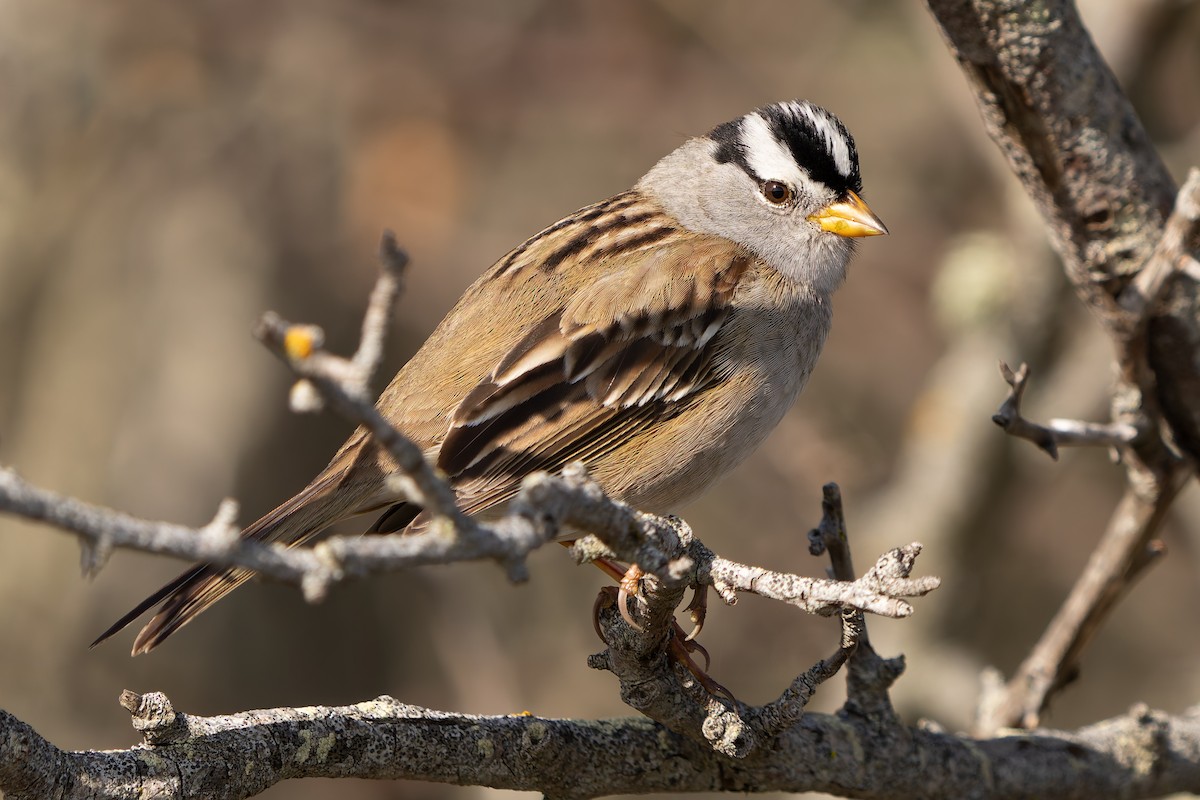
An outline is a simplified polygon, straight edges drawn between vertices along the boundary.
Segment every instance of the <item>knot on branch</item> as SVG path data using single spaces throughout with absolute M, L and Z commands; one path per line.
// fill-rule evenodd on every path
M 714 698 L 710 698 L 706 715 L 701 726 L 701 732 L 714 751 L 732 758 L 745 758 L 756 748 L 757 738 L 751 726 L 735 709 L 720 702 Z
M 120 694 L 119 704 L 130 712 L 133 727 L 141 733 L 146 744 L 152 746 L 174 742 L 186 738 L 187 729 L 183 715 L 176 712 L 167 696 L 160 692 L 151 692 L 143 695 L 129 690 L 125 690 Z
M 86 577 L 94 577 L 107 562 L 114 548 L 115 544 L 111 535 L 100 534 L 92 539 L 80 537 L 79 541 L 81 550 L 80 564 L 82 573 Z
M 894 598 L 903 597 L 922 596 L 937 588 L 940 584 L 940 579 L 931 575 L 913 579 L 909 577 L 915 565 L 916 558 L 923 549 L 922 545 L 915 542 L 903 547 L 895 548 L 880 556 L 876 563 L 861 580 L 879 594 Z
M 301 580 L 301 590 L 306 601 L 310 603 L 320 602 L 326 597 L 330 586 L 343 579 L 345 572 L 343 557 L 339 549 L 345 540 L 339 539 L 332 539 L 313 546 L 315 565 L 306 572 Z

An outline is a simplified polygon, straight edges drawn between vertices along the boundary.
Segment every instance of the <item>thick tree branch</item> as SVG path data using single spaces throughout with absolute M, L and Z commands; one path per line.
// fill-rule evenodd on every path
M 1127 491 L 1098 550 L 1039 644 L 1002 691 L 984 698 L 980 731 L 1036 723 L 1053 690 L 1065 683 L 1077 667 L 1081 649 L 1119 598 L 1158 550 L 1151 542 L 1174 495 L 1195 466 L 1181 461 L 1162 431 L 1169 423 L 1172 440 L 1194 459 L 1200 455 L 1200 404 L 1195 403 L 1200 380 L 1200 292 L 1194 262 L 1200 177 L 1194 173 L 1179 196 L 1155 149 L 1069 0 L 1032 4 L 1008 0 L 926 0 L 973 90 L 986 128 L 1041 211 L 1074 289 L 1113 339 L 1121 368 L 1110 425 L 1036 426 L 1019 416 L 1022 375 L 1011 376 L 1012 395 L 996 417 L 1009 431 L 1033 440 L 1054 456 L 1057 444 L 1097 443 L 1118 445 L 1126 468 Z
M 1072 1 L 1060 0 L 1031 4 L 1014 0 L 927 0 L 928 5 L 973 90 L 987 129 L 1047 221 L 1049 233 L 1079 294 L 1107 327 L 1115 328 L 1121 315 L 1117 296 L 1152 254 L 1175 197 L 1175 186 L 1133 109 L 1088 34 Z
M 407 779 L 533 791 L 564 800 L 625 793 L 736 791 L 821 791 L 848 797 L 950 799 L 1048 797 L 1085 800 L 1100 797 L 1142 798 L 1200 790 L 1200 708 L 1174 718 L 1138 707 L 1126 715 L 1070 733 L 1049 731 L 982 740 L 921 727 L 901 728 L 883 736 L 867 719 L 852 715 L 808 714 L 747 760 L 730 759 L 642 718 L 585 722 L 517 715 L 484 717 L 427 710 L 384 697 L 350 706 L 271 709 L 207 718 L 175 713 L 164 696 L 129 694 L 123 699 L 150 745 L 107 752 L 61 752 L 14 716 L 0 710 L 0 788 L 10 800 L 121 800 L 171 798 L 247 798 L 282 780 L 303 777 Z
M 1193 183 L 1177 200 L 1174 184 L 1124 94 L 1084 28 L 1074 5 L 1067 0 L 1030 4 L 1009 0 L 926 0 L 976 97 L 985 125 L 1046 220 L 1051 239 L 1077 292 L 1118 345 L 1148 359 L 1153 368 L 1123 370 L 1147 400 L 1158 397 L 1163 371 L 1172 375 L 1171 385 L 1200 373 L 1194 349 L 1166 346 L 1151 335 L 1147 351 L 1130 339 L 1130 331 L 1165 325 L 1200 341 L 1200 307 L 1194 274 L 1179 263 L 1184 253 L 1197 247 L 1195 224 L 1186 221 L 1197 188 Z M 1168 420 L 1180 439 L 1200 431 L 1200 404 L 1168 411 Z M 1148 302 L 1146 291 L 1160 297 L 1164 281 L 1176 288 L 1173 305 Z M 1173 281 L 1163 277 L 1164 242 L 1170 246 Z M 1149 444 L 1143 458 L 1163 458 Z M 1166 225 L 1174 207 L 1176 223 Z M 1156 415 L 1153 403 L 1145 412 Z M 1131 311 L 1138 321 L 1130 325 Z

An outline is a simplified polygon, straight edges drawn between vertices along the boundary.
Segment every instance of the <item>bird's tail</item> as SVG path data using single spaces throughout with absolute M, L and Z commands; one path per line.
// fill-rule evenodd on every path
M 154 606 L 163 604 L 137 636 L 132 649 L 133 656 L 148 652 L 209 607 L 250 578 L 254 573 L 247 569 L 200 564 L 191 568 L 147 598 L 113 624 L 92 643 L 92 648 L 120 631 Z M 302 544 L 328 526 L 361 510 L 353 507 L 365 493 L 342 485 L 346 470 L 331 466 L 299 493 L 252 524 L 242 532 L 242 537 L 264 541 L 278 541 L 291 545 Z

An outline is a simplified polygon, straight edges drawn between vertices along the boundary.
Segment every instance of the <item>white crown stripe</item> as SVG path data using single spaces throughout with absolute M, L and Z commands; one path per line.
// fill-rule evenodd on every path
M 804 180 L 804 176 L 787 147 L 777 139 L 766 119 L 756 113 L 743 118 L 739 137 L 745 148 L 746 163 L 760 180 L 782 180 L 793 186 Z
M 744 148 L 746 165 L 759 180 L 779 180 L 807 194 L 814 194 L 820 191 L 806 170 L 798 165 L 789 148 L 778 139 L 767 118 L 757 112 L 743 117 L 739 133 L 739 138 Z
M 834 159 L 835 166 L 843 176 L 850 177 L 852 169 L 849 147 L 844 135 L 831 121 L 826 113 L 808 103 L 787 103 L 789 108 L 804 115 L 812 124 L 815 130 L 822 135 Z

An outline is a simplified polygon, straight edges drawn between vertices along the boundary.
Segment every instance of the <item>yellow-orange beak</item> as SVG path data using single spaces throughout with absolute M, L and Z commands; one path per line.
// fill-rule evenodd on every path
M 884 224 L 855 192 L 849 190 L 847 199 L 830 205 L 807 218 L 816 223 L 824 230 L 844 237 L 853 238 L 888 234 L 888 230 Z

